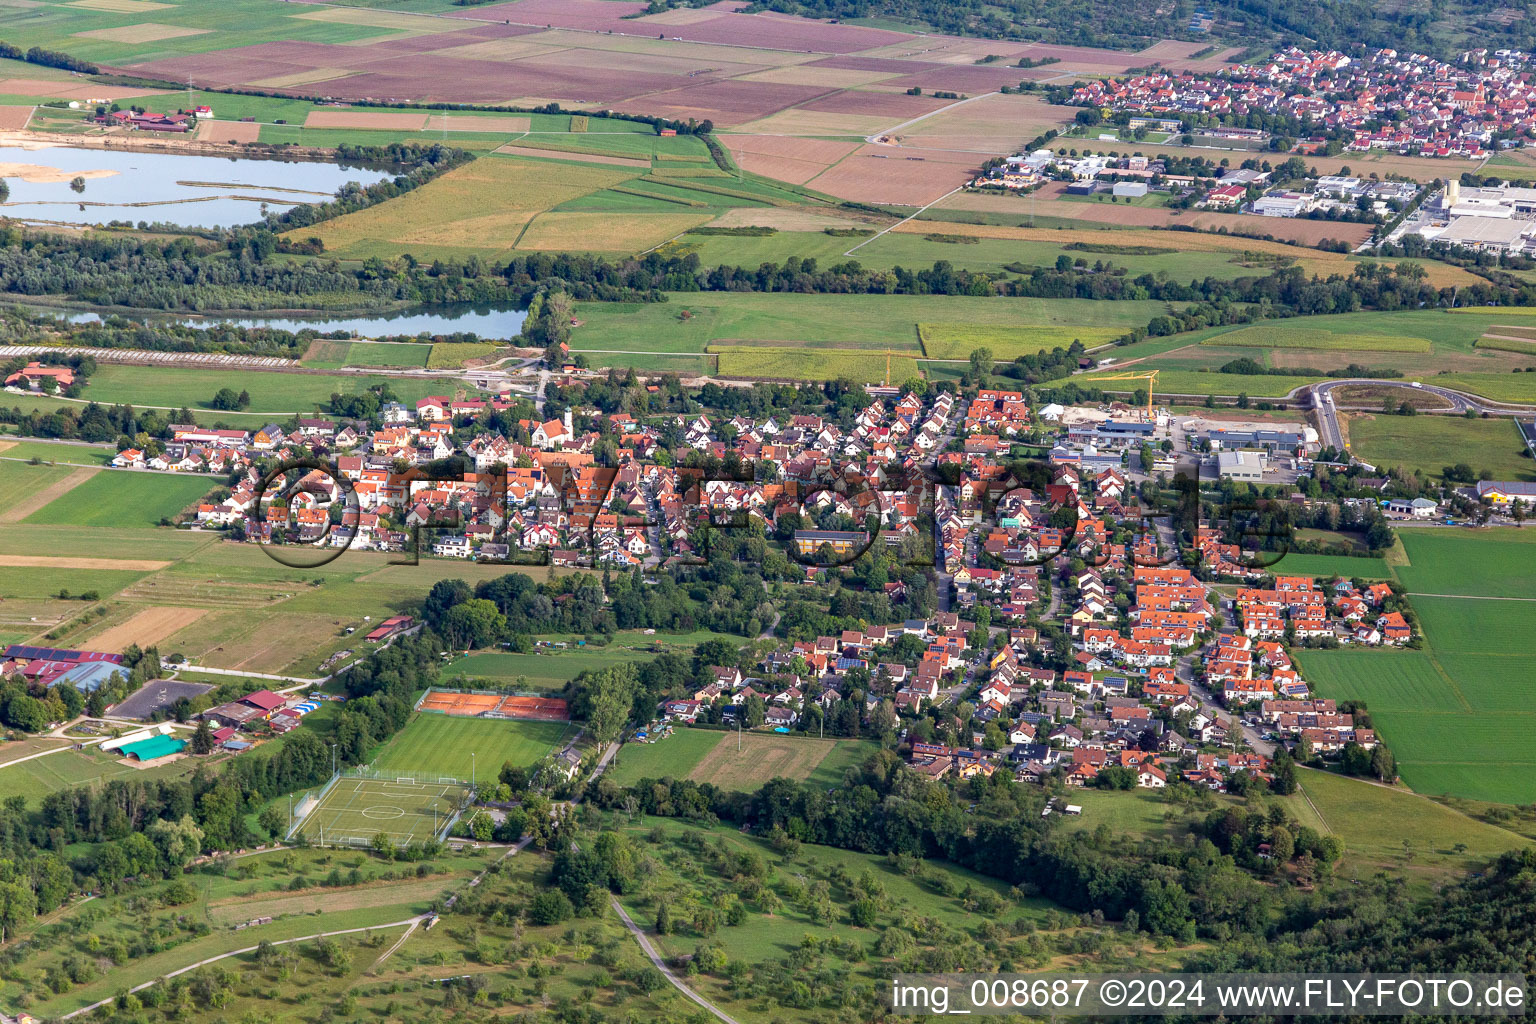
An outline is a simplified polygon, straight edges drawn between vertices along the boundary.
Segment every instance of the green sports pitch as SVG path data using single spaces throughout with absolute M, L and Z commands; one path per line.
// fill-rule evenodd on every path
M 442 831 L 468 795 L 468 788 L 458 783 L 428 783 L 408 780 L 341 778 L 299 825 L 296 832 L 313 844 L 365 846 L 373 842 L 376 834 L 383 833 L 397 846 L 427 841 Z

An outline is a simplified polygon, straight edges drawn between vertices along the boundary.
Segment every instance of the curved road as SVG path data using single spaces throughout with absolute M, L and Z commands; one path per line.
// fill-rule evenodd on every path
M 1524 416 L 1533 414 L 1529 407 L 1516 407 L 1491 404 L 1478 396 L 1426 383 L 1416 384 L 1408 381 L 1365 378 L 1350 378 L 1329 381 L 1296 389 L 1288 398 L 1295 398 L 1310 389 L 1312 407 L 1317 414 L 1321 444 L 1345 451 L 1345 444 L 1338 418 L 1337 406 L 1332 396 L 1333 391 L 1342 387 L 1356 386 L 1395 387 L 1418 393 L 1432 394 L 1447 401 L 1455 414 L 1471 412 L 1496 416 Z
M 663 976 L 680 992 L 691 1001 L 707 1010 L 725 1024 L 739 1024 L 736 1020 L 726 1014 L 713 1004 L 695 992 L 679 979 L 659 954 L 641 928 L 635 923 L 616 899 L 611 899 L 612 906 L 621 920 L 637 940 L 646 956 Z

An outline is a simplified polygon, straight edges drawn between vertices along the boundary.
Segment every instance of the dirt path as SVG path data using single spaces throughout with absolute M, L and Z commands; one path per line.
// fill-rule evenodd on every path
M 157 571 L 172 565 L 170 561 L 152 560 L 54 556 L 12 555 L 0 555 L 0 566 L 19 568 L 28 567 L 62 569 Z
M 100 470 L 81 467 L 50 486 L 39 491 L 0 514 L 0 523 L 20 522 L 28 516 L 80 485 Z
M 370 973 L 377 973 L 385 962 L 397 951 L 401 948 L 420 923 L 419 919 L 412 922 L 406 930 L 395 943 L 388 948 L 374 963 L 370 969 Z
M 725 1024 L 739 1024 L 736 1020 L 696 993 L 680 980 L 665 963 L 642 930 L 634 922 L 616 899 L 612 899 L 612 905 L 620 918 L 637 940 L 648 958 L 670 983 L 691 1001 L 707 1010 Z
M 305 942 L 324 937 L 362 933 L 417 924 L 428 915 L 419 915 L 408 919 L 371 926 L 316 933 L 289 939 L 272 940 L 269 945 L 276 946 Z M 152 986 L 165 979 L 169 979 L 199 968 L 228 958 L 256 952 L 260 946 L 253 945 L 208 958 L 167 973 L 129 989 L 129 993 L 139 992 Z M 114 996 L 62 1015 L 59 1019 L 66 1020 L 88 1013 L 115 1002 Z

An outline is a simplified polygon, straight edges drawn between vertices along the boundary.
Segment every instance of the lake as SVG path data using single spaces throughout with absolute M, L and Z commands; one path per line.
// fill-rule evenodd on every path
M 171 322 L 196 327 L 209 327 L 219 324 L 231 324 L 242 327 L 264 327 L 296 332 L 309 328 L 324 333 L 344 331 L 361 338 L 412 336 L 425 332 L 429 334 L 473 333 L 487 339 L 501 340 L 514 338 L 520 333 L 527 314 L 523 309 L 479 308 L 420 309 L 392 314 L 346 317 L 270 317 L 256 316 L 234 317 L 187 317 L 131 315 L 130 319 L 140 320 L 150 324 Z M 64 318 L 73 323 L 99 322 L 103 317 L 95 312 L 64 313 Z M 37 308 L 37 312 L 58 315 L 58 310 Z
M 329 163 L 153 153 L 55 146 L 42 148 L 0 147 L 0 159 L 10 194 L 0 211 L 13 218 L 81 224 L 104 224 L 112 221 L 161 222 L 201 228 L 226 228 L 262 220 L 264 204 L 276 213 L 298 204 L 327 201 L 347 181 L 367 185 L 389 178 L 390 172 Z M 83 192 L 73 191 L 69 181 L 76 176 L 86 177 Z M 24 180 L 17 172 L 60 180 Z M 22 166 L 59 172 L 51 175 L 25 171 Z

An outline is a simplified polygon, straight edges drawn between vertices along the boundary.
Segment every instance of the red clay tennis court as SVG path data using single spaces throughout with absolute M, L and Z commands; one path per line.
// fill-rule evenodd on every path
M 477 716 L 493 711 L 501 704 L 503 698 L 497 695 L 458 693 L 432 691 L 421 701 L 419 708 L 423 711 L 433 711 L 454 715 Z
M 495 717 L 564 722 L 571 720 L 567 701 L 553 698 L 451 692 L 432 690 L 418 704 L 418 710 L 456 716 Z
M 500 717 L 553 721 L 570 721 L 570 716 L 567 701 L 551 698 L 542 698 L 510 696 L 503 699 L 497 713 Z

